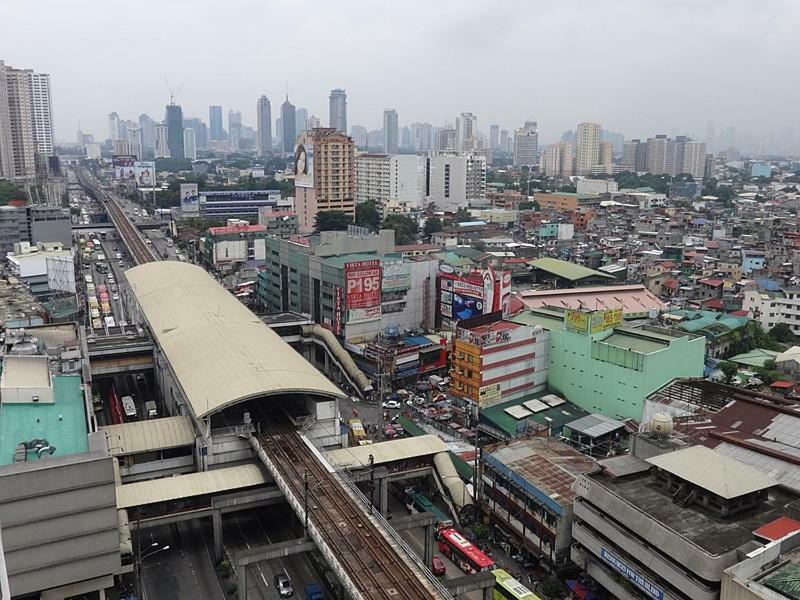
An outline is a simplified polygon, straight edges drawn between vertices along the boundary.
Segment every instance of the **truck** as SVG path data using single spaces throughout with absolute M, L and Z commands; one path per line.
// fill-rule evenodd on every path
M 312 583 L 305 586 L 304 590 L 305 594 L 305 600 L 324 600 L 324 595 L 321 586 L 317 583 Z
M 155 401 L 151 400 L 145 403 L 145 407 L 147 414 L 147 418 L 149 419 L 158 418 L 157 407 Z

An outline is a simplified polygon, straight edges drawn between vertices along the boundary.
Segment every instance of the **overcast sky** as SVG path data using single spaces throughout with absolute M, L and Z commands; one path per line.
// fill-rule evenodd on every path
M 705 135 L 707 122 L 758 133 L 774 132 L 799 123 L 800 0 L 572 0 L 483 2 L 467 0 L 132 0 L 0 0 L 0 58 L 11 65 L 51 73 L 57 138 L 73 142 L 78 126 L 105 139 L 109 111 L 134 120 L 144 111 L 161 120 L 169 98 L 165 75 L 175 89 L 184 84 L 178 99 L 186 116 L 201 116 L 207 123 L 209 103 L 241 110 L 246 124 L 255 125 L 255 101 L 263 93 L 271 99 L 274 119 L 288 82 L 290 100 L 328 122 L 328 90 L 342 86 L 348 93 L 348 123 L 380 129 L 383 108 L 397 108 L 401 125 L 423 120 L 438 125 L 462 111 L 474 111 L 484 132 L 492 121 L 512 130 L 527 119 L 538 120 L 542 138 L 549 142 L 580 121 L 592 120 L 632 138 L 660 132 Z

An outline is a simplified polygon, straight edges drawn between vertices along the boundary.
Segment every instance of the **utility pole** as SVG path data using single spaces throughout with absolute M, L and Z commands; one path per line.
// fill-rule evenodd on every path
M 369 514 L 372 515 L 373 513 L 374 499 L 374 458 L 373 454 L 370 454 L 368 460 L 369 460 L 370 476 L 370 485 L 369 508 Z
M 304 472 L 304 539 L 308 540 L 308 471 L 307 468 Z

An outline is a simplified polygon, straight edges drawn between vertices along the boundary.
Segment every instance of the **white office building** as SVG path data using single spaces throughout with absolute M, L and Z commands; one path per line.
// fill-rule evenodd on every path
M 387 154 L 396 154 L 398 149 L 398 116 L 396 110 L 392 109 L 385 110 L 383 115 L 384 151 Z
M 143 147 L 141 129 L 137 127 L 127 129 L 127 139 L 128 153 L 135 156 L 138 160 L 143 158 Z
M 347 133 L 347 98 L 345 89 L 332 89 L 329 98 L 329 127 L 345 134 Z
M 44 158 L 53 155 L 53 146 L 54 140 L 51 89 L 49 74 L 30 72 L 30 91 L 32 102 L 33 135 L 37 153 Z
M 440 154 L 427 158 L 426 163 L 426 180 L 428 184 L 426 192 L 428 202 L 435 204 L 438 210 L 455 212 L 459 207 L 466 207 L 471 204 L 482 205 L 486 202 L 486 156 L 467 154 L 455 155 L 449 154 Z
M 167 125 L 162 123 L 163 124 L 157 124 L 155 128 L 156 143 L 155 156 L 157 158 L 169 158 L 170 154 L 168 140 L 168 129 Z
M 424 184 L 425 174 L 423 157 L 411 155 L 361 154 L 356 157 L 356 198 L 358 203 L 373 199 L 379 203 L 383 212 L 407 212 L 419 209 L 425 195 Z
M 194 160 L 197 158 L 196 151 L 196 142 L 194 129 L 190 128 L 184 128 L 183 133 L 184 155 L 186 159 Z
M 455 139 L 455 150 L 458 152 L 465 152 L 477 149 L 477 118 L 472 112 L 464 112 L 459 115 L 456 120 Z
M 526 121 L 523 127 L 515 130 L 514 135 L 514 151 L 513 164 L 518 167 L 525 166 L 529 167 L 537 164 L 538 144 L 538 130 L 536 121 Z
M 568 177 L 574 175 L 574 150 L 571 143 L 565 141 L 561 141 L 557 143 L 549 145 L 542 153 L 540 157 L 540 169 L 546 176 L 555 177 Z

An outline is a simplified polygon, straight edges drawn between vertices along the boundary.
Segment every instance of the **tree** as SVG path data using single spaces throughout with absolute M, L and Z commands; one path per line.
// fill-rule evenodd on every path
M 418 225 L 416 221 L 409 217 L 399 214 L 390 214 L 384 220 L 380 229 L 393 229 L 395 232 L 395 243 L 398 245 L 403 245 L 415 243 L 418 231 Z
M 454 218 L 455 222 L 464 222 L 471 221 L 472 217 L 468 210 L 462 207 L 458 209 L 456 213 Z
M 535 202 L 522 202 L 518 204 L 518 209 L 521 210 L 539 210 L 539 206 L 537 202 L 533 201 Z
M 736 364 L 729 361 L 725 361 L 721 363 L 720 362 L 719 367 L 724 377 L 724 383 L 731 384 L 733 380 L 736 376 L 738 372 L 738 368 Z
M 346 231 L 349 225 L 353 224 L 353 218 L 348 214 L 339 210 L 333 210 L 331 211 L 321 211 L 317 213 L 315 220 L 315 229 L 317 232 L 328 231 Z
M 372 200 L 367 200 L 356 205 L 355 212 L 355 224 L 369 229 L 372 231 L 377 231 L 380 221 L 380 216 L 378 210 L 376 201 Z
M 775 361 L 770 359 L 764 362 L 763 366 L 755 369 L 758 376 L 764 383 L 768 385 L 781 378 L 781 373 L 778 369 Z
M 794 344 L 797 338 L 788 325 L 784 323 L 780 323 L 771 329 L 768 334 L 772 338 L 777 342 Z
M 0 205 L 7 205 L 10 200 L 20 199 L 21 200 L 27 200 L 27 193 L 23 190 L 8 181 L 0 181 Z
M 424 232 L 426 236 L 430 236 L 435 233 L 441 231 L 443 228 L 443 224 L 441 219 L 437 217 L 431 217 L 426 220 L 424 228 Z

